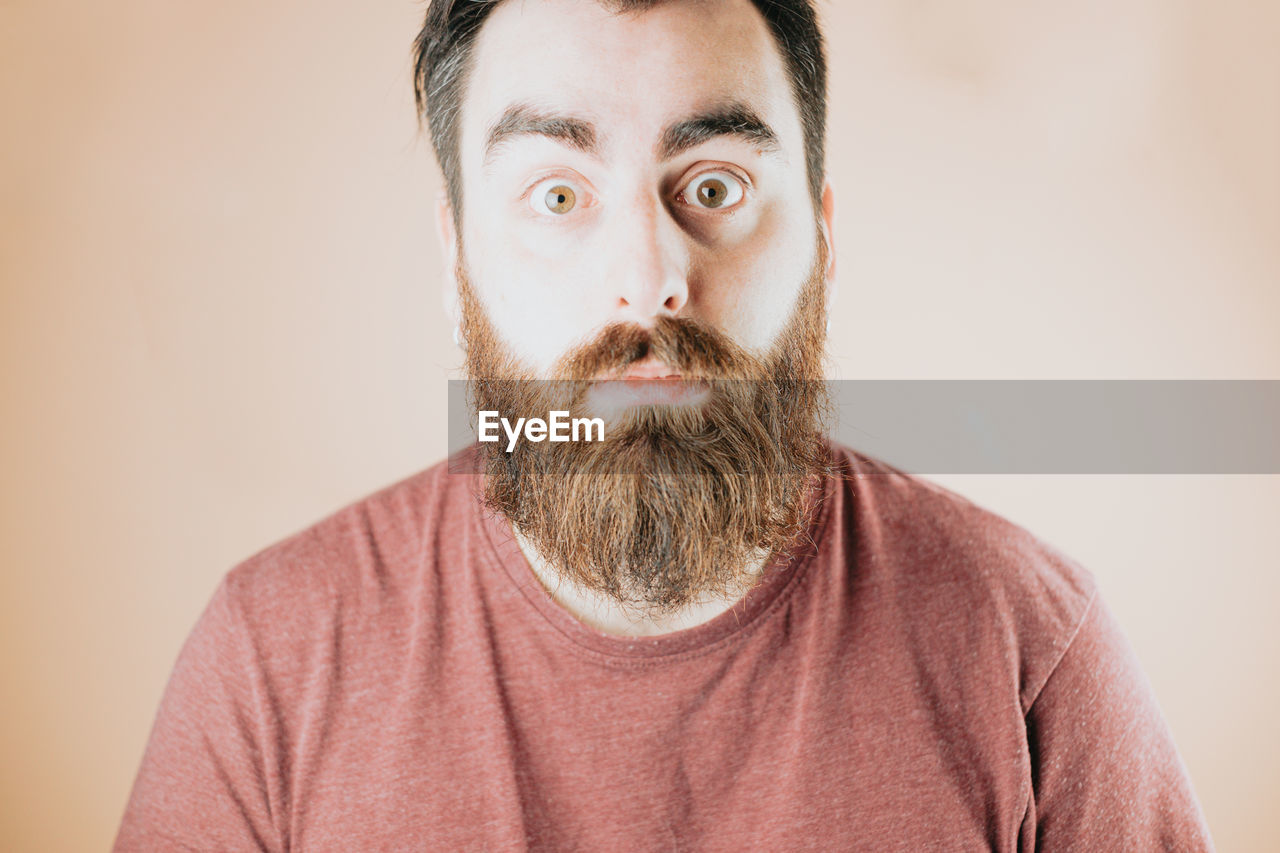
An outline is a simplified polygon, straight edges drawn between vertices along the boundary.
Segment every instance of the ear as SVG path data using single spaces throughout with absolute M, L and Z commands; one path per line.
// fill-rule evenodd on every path
M 458 257 L 458 243 L 453 211 L 446 192 L 442 190 L 437 198 L 436 211 L 436 228 L 442 254 L 443 265 L 441 298 L 443 307 L 451 329 L 457 330 L 460 320 L 457 271 Z
M 822 235 L 824 240 L 827 252 L 827 267 L 826 271 L 827 291 L 827 310 L 834 302 L 837 288 L 836 269 L 836 249 L 834 240 L 835 226 L 835 203 L 834 190 L 829 177 L 824 183 L 821 204 Z

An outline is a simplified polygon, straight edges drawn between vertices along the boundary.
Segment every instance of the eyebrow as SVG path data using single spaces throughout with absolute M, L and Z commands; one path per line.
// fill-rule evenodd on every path
M 598 153 L 598 139 L 594 126 L 586 119 L 547 112 L 526 104 L 516 104 L 507 108 L 501 117 L 488 131 L 485 144 L 484 161 L 488 165 L 501 146 L 512 139 L 521 136 L 540 136 L 559 141 L 574 149 L 593 155 Z
M 750 144 L 763 154 L 775 154 L 781 150 L 777 133 L 753 111 L 741 103 L 731 103 L 677 122 L 665 130 L 658 145 L 658 156 L 664 160 L 670 159 L 686 151 L 718 137 L 735 137 Z
M 731 137 L 747 142 L 763 154 L 777 154 L 782 149 L 776 132 L 751 109 L 738 102 L 731 102 L 674 122 L 664 130 L 656 147 L 659 159 L 667 160 L 716 138 Z M 499 120 L 490 127 L 486 137 L 483 162 L 488 165 L 506 142 L 521 136 L 540 136 L 560 142 L 571 148 L 593 156 L 599 156 L 600 140 L 594 125 L 585 118 L 542 110 L 527 104 L 516 104 L 507 108 Z

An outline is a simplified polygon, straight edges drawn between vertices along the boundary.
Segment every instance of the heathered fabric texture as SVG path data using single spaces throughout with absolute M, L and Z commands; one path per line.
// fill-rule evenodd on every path
M 839 447 L 832 448 L 843 477 L 825 483 L 809 546 L 789 560 L 776 560 L 758 586 L 731 610 L 699 627 L 651 638 L 606 636 L 579 623 L 543 590 L 511 537 L 510 525 L 480 508 L 477 478 L 436 466 L 366 498 L 243 562 L 227 574 L 182 650 L 165 693 L 115 845 L 115 850 L 488 851 L 1021 850 L 1138 851 L 1211 849 L 1205 822 L 1149 685 L 1085 569 L 1023 530 L 942 488 Z

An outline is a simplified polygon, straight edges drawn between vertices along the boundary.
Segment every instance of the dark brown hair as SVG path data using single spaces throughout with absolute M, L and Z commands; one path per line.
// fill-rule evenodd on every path
M 464 95 L 472 47 L 482 24 L 501 0 L 431 0 L 423 26 L 414 42 L 414 90 L 419 117 L 427 120 L 435 153 L 441 166 L 454 216 L 460 217 L 462 201 L 458 145 L 458 119 Z M 825 170 L 824 157 L 826 94 L 826 63 L 823 44 L 812 0 L 751 0 L 768 25 L 785 60 L 802 123 L 809 185 L 815 208 L 820 207 Z M 656 5 L 662 0 L 594 0 L 620 12 L 637 11 Z

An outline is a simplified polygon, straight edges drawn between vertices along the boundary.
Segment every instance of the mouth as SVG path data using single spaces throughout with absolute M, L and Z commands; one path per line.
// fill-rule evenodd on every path
M 681 380 L 683 377 L 680 371 L 661 362 L 650 360 L 646 360 L 629 366 L 622 374 L 620 378 L 628 382 Z
M 677 369 L 656 360 L 647 360 L 631 365 L 620 374 L 615 373 L 597 378 L 591 392 L 592 402 L 601 408 L 615 410 L 637 405 L 694 405 L 703 401 L 709 393 L 709 387 L 705 381 L 692 377 L 686 377 Z

